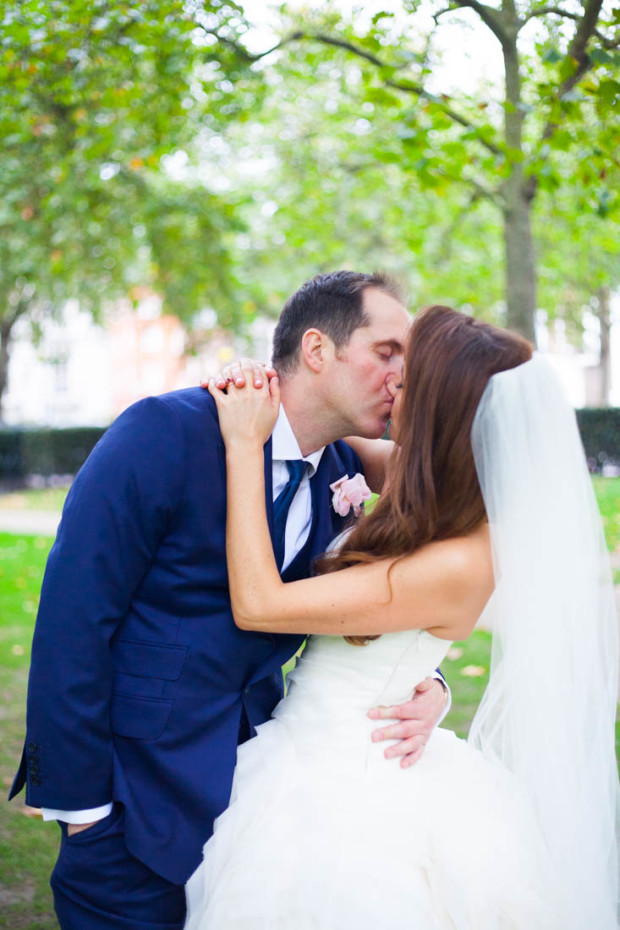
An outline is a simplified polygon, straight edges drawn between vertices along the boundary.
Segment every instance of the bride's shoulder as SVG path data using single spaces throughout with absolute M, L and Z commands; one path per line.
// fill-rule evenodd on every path
M 419 591 L 422 578 L 428 606 L 432 608 L 428 615 L 436 617 L 438 622 L 436 627 L 428 626 L 430 631 L 444 638 L 457 639 L 467 638 L 494 588 L 494 579 L 489 530 L 486 523 L 467 535 L 431 542 L 402 561 L 401 578 L 405 588 L 409 585 Z
M 413 553 L 410 558 L 412 563 L 425 561 L 428 568 L 435 566 L 437 571 L 451 575 L 457 580 L 462 577 L 475 582 L 478 578 L 483 582 L 493 575 L 489 526 L 485 522 L 468 534 L 430 542 Z

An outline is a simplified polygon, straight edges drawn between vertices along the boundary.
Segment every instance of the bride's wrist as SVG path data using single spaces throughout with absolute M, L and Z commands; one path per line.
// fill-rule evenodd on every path
M 242 456 L 244 461 L 247 462 L 248 458 L 253 456 L 262 457 L 264 444 L 260 438 L 254 436 L 250 437 L 244 435 L 225 440 L 226 458 L 236 461 Z

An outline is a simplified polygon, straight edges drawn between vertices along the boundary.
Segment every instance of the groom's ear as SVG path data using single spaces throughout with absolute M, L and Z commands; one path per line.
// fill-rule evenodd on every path
M 305 363 L 311 371 L 318 374 L 322 371 L 329 358 L 333 353 L 333 344 L 330 338 L 317 329 L 309 329 L 304 332 L 301 342 L 301 355 Z

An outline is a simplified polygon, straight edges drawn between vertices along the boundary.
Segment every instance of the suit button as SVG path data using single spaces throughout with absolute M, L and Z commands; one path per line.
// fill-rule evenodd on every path
M 39 769 L 38 763 L 34 762 L 31 762 L 28 767 L 31 775 L 38 775 L 40 770 Z
M 38 748 L 38 744 L 34 742 L 30 742 L 27 747 L 27 750 L 29 753 L 33 753 L 37 752 Z
M 40 786 L 41 782 L 40 778 L 36 775 L 32 775 L 30 779 L 30 783 L 34 786 L 36 787 Z

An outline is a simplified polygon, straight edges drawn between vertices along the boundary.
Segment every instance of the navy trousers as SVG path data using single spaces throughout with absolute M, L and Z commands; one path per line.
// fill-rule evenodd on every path
M 184 886 L 171 883 L 148 868 L 127 850 L 124 837 L 124 815 L 122 805 L 116 805 L 111 814 L 88 829 L 68 837 L 66 824 L 61 824 L 62 836 L 59 856 L 51 877 L 55 908 L 61 930 L 181 930 L 185 921 L 186 909 Z

